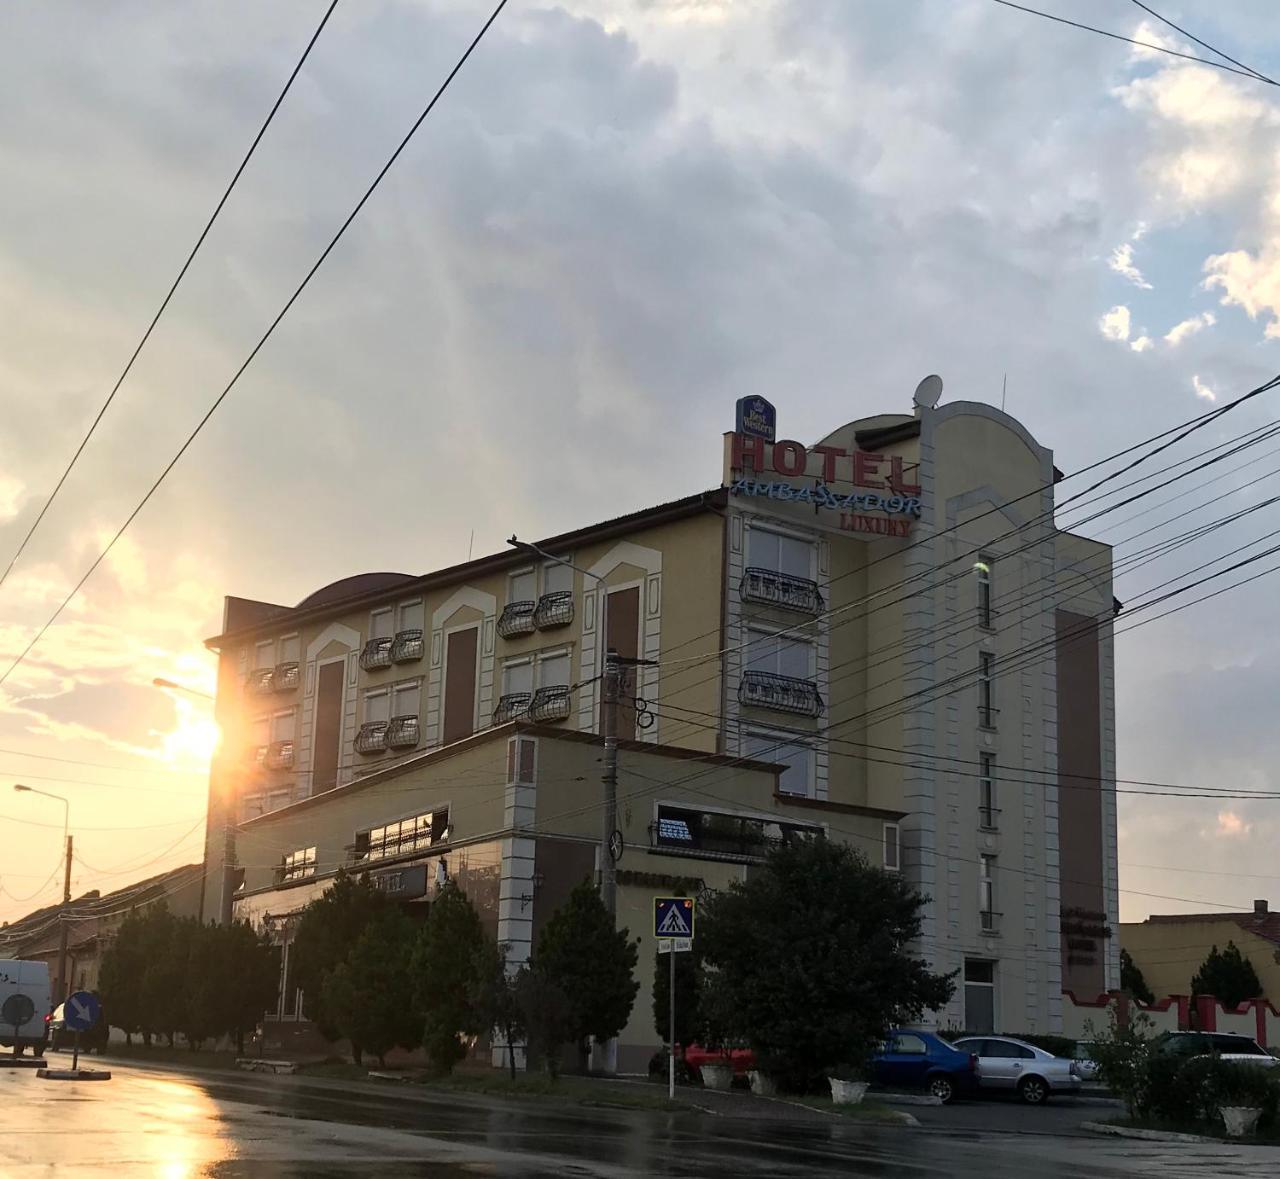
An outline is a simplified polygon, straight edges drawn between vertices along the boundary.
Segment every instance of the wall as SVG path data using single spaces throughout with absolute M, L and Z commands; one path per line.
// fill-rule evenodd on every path
M 1263 987 L 1263 995 L 1280 1005 L 1280 964 L 1275 957 L 1280 949 L 1276 943 L 1244 929 L 1231 915 L 1220 919 L 1206 913 L 1202 919 L 1180 916 L 1175 920 L 1152 918 L 1143 922 L 1119 924 L 1119 943 L 1131 955 L 1153 993 L 1190 993 L 1192 979 L 1213 945 L 1223 950 L 1231 940 L 1252 964 Z

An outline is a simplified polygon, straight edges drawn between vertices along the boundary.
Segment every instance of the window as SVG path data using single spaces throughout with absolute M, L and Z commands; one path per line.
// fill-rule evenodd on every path
M 503 665 L 502 674 L 502 695 L 531 694 L 534 686 L 534 665 L 531 659 L 523 659 L 518 661 L 509 661 Z
M 272 718 L 271 731 L 271 740 L 275 742 L 292 740 L 294 736 L 295 716 L 293 709 L 288 711 L 278 713 Z
M 573 591 L 574 570 L 566 565 L 556 563 L 544 565 L 543 570 L 543 594 Z
M 988 960 L 966 959 L 964 965 L 964 1026 L 974 1032 L 991 1034 L 995 1027 L 995 963 Z
M 566 686 L 570 685 L 570 652 L 564 651 L 546 655 L 541 657 L 538 664 L 538 687 Z
M 925 1042 L 920 1036 L 908 1033 L 901 1033 L 894 1038 L 891 1050 L 894 1054 L 903 1055 L 927 1055 L 928 1048 Z
M 995 909 L 995 890 L 996 856 L 984 854 L 980 856 L 979 897 L 979 906 L 981 925 L 984 932 L 995 932 L 998 914 Z
M 278 663 L 295 663 L 299 661 L 300 649 L 300 642 L 298 634 L 282 637 L 280 641 Z
M 393 690 L 393 701 L 392 716 L 399 717 L 418 716 L 420 703 L 420 685 L 416 682 L 396 686 Z
M 372 612 L 370 618 L 370 628 L 369 637 L 373 639 L 392 638 L 394 630 L 394 612 L 391 607 L 380 609 Z
M 756 631 L 751 631 L 749 637 L 745 670 L 780 675 L 797 679 L 810 680 L 813 675 L 813 647 L 811 643 L 793 636 Z
M 980 772 L 979 781 L 979 822 L 982 829 L 997 830 L 997 819 L 998 811 L 995 805 L 995 781 L 994 754 L 982 751 L 979 755 Z
M 536 597 L 536 570 L 528 569 L 510 576 L 508 590 L 508 602 L 525 601 L 533 601 Z
M 808 579 L 813 576 L 813 545 L 811 541 L 799 539 L 764 529 L 754 527 L 749 530 L 748 549 L 748 565 Z
M 979 724 L 985 728 L 995 728 L 995 712 L 993 690 L 995 655 L 989 652 L 980 652 L 978 685 L 979 691 Z
M 752 759 L 785 766 L 784 770 L 779 779 L 778 793 L 810 796 L 812 792 L 813 770 L 813 750 L 805 743 L 762 733 L 755 733 L 746 735 L 745 746 L 746 756 Z
M 651 844 L 654 848 L 708 858 L 760 859 L 772 848 L 797 838 L 820 834 L 821 829 L 813 826 L 780 822 L 748 815 L 738 815 L 659 803 L 651 828 Z
M 399 616 L 397 628 L 398 632 L 409 630 L 422 630 L 424 626 L 424 606 L 422 600 L 402 603 L 399 608 Z
M 282 882 L 306 878 L 314 876 L 316 869 L 316 846 L 296 850 L 283 857 L 281 875 Z
M 356 860 L 389 858 L 429 848 L 445 840 L 449 829 L 449 812 L 447 808 L 408 817 L 357 834 L 354 855 Z
M 989 630 L 992 626 L 992 588 L 991 559 L 986 556 L 981 556 L 974 566 L 976 578 L 978 626 Z
M 895 823 L 885 823 L 883 827 L 883 865 L 886 870 L 897 871 L 900 867 L 900 834 L 899 825 Z
M 387 722 L 390 718 L 390 698 L 387 692 L 383 691 L 365 693 L 365 705 L 364 724 Z
M 264 749 L 271 741 L 271 717 L 264 716 L 253 719 L 250 729 L 250 747 L 256 751 Z
M 254 670 L 272 669 L 275 664 L 274 651 L 275 647 L 274 640 L 264 640 L 255 644 L 254 663 Z

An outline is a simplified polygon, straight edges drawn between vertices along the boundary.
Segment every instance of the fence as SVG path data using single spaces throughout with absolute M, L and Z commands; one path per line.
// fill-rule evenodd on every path
M 1126 1022 L 1134 1012 L 1146 1013 L 1158 1031 L 1194 1030 L 1228 1032 L 1252 1036 L 1264 1047 L 1280 1046 L 1280 1012 L 1266 999 L 1250 1000 L 1236 1008 L 1226 1009 L 1218 999 L 1208 996 L 1170 996 L 1149 1005 L 1133 1000 L 1118 992 L 1103 994 L 1092 1000 L 1081 999 L 1068 991 L 1063 994 L 1063 1035 L 1076 1039 L 1088 1039 L 1090 1024 L 1096 1033 L 1103 1031 L 1110 1023 L 1109 1009 L 1115 1004 L 1120 1022 Z

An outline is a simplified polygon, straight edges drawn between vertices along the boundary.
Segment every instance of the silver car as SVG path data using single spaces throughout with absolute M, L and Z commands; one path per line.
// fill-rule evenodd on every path
M 1047 1101 L 1051 1093 L 1078 1093 L 1081 1086 L 1081 1080 L 1070 1059 L 1057 1057 L 1047 1051 L 1015 1038 L 1003 1036 L 966 1037 L 954 1042 L 956 1047 L 978 1056 L 980 1088 L 1014 1091 L 1027 1104 L 1038 1105 Z

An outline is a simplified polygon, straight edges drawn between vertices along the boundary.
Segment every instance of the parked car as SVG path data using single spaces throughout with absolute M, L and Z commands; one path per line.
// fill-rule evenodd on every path
M 0 1014 L 0 1047 L 11 1047 L 18 1056 L 30 1047 L 36 1057 L 41 1056 L 46 1046 L 46 1015 L 51 1005 L 51 988 L 48 965 L 41 960 L 0 960 Z M 11 1020 L 21 1020 L 15 1028 Z
M 978 1083 L 979 1061 L 975 1053 L 953 1046 L 932 1032 L 909 1029 L 893 1029 L 872 1061 L 872 1077 L 876 1084 L 898 1088 L 923 1088 L 946 1103 L 961 1095 L 974 1092 Z
M 964 1038 L 955 1041 L 956 1048 L 977 1055 L 981 1087 L 985 1089 L 1014 1091 L 1027 1104 L 1037 1105 L 1046 1102 L 1052 1093 L 1078 1092 L 1082 1081 L 1072 1061 L 1015 1038 L 1002 1036 Z
M 725 1049 L 711 1049 L 695 1044 L 684 1046 L 683 1055 L 685 1063 L 694 1074 L 705 1064 L 732 1064 L 735 1078 L 744 1077 L 756 1067 L 754 1051 L 746 1047 L 736 1047 Z
M 1087 1084 L 1099 1081 L 1099 1068 L 1092 1052 L 1094 1041 L 1081 1041 L 1076 1044 L 1072 1058 L 1077 1075 Z
M 65 1026 L 65 1004 L 59 1004 L 50 1015 L 46 1017 L 48 1045 L 55 1050 L 72 1050 L 75 1042 L 75 1032 Z M 109 1026 L 104 1016 L 100 1017 L 91 1029 L 80 1033 L 80 1050 L 87 1053 L 96 1050 L 100 1053 L 108 1046 Z
M 1255 1040 L 1242 1034 L 1180 1031 L 1164 1033 L 1155 1039 L 1154 1051 L 1175 1054 L 1187 1058 L 1216 1054 L 1225 1060 L 1258 1065 L 1262 1067 L 1279 1067 L 1280 1062 Z

